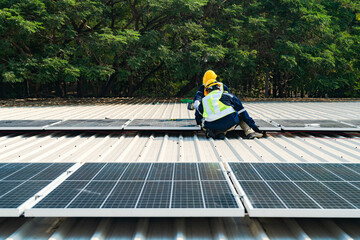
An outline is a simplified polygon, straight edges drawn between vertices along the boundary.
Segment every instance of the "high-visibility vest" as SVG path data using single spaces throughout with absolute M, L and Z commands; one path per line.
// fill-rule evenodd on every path
M 223 91 L 219 90 L 214 90 L 205 97 L 202 100 L 203 107 L 204 109 L 203 116 L 207 122 L 211 122 L 217 120 L 226 116 L 234 112 L 236 112 L 232 106 L 225 105 L 225 104 L 220 101 L 220 99 L 223 93 Z

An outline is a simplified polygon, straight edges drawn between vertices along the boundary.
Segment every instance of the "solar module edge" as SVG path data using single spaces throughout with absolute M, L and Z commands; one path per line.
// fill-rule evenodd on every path
M 290 209 L 278 209 L 274 208 L 268 209 L 258 209 L 250 207 L 247 207 L 248 212 L 250 217 L 280 217 L 303 218 L 360 218 L 360 209 L 294 209 L 296 208 Z
M 245 215 L 244 210 L 240 208 L 226 208 L 228 209 L 220 208 L 176 208 L 178 209 L 170 208 L 162 208 L 146 209 L 134 208 L 122 209 L 86 208 L 73 208 L 69 209 L 59 208 L 45 208 L 39 209 L 35 208 L 25 209 L 25 217 L 101 217 L 168 217 L 244 217 Z

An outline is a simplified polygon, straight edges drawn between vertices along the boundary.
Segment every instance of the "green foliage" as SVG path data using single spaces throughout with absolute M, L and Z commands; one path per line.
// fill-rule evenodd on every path
M 81 96 L 145 96 L 154 97 L 191 96 L 202 82 L 202 74 L 211 68 L 219 75 L 218 79 L 231 87 L 231 91 L 241 96 L 262 97 L 269 93 L 274 97 L 287 97 L 307 94 L 311 97 L 360 97 L 360 2 L 351 0 L 254 0 L 250 1 L 194 0 L 131 0 L 127 1 L 107 0 L 63 0 L 59 1 L 43 0 L 0 0 L 0 81 L 5 91 L 0 91 L 0 97 L 46 96 L 74 94 Z M 270 90 L 265 95 L 265 86 Z

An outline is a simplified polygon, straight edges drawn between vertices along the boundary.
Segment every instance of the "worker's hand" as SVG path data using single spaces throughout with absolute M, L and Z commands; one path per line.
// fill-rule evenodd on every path
M 194 103 L 188 103 L 187 107 L 189 111 L 190 110 L 194 110 L 194 106 L 193 108 Z
M 196 100 L 193 105 L 193 108 L 197 110 L 200 104 L 200 101 L 198 100 Z

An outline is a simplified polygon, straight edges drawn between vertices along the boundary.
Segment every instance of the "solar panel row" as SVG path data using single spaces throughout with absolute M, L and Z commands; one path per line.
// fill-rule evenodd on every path
M 359 186 L 360 180 L 360 164 L 320 164 L 300 163 L 296 164 L 280 163 L 229 163 L 228 165 L 232 172 L 232 177 L 238 190 L 244 195 L 244 203 L 251 216 L 266 216 L 279 217 L 281 216 L 322 217 L 326 216 L 330 217 L 360 217 L 360 190 Z
M 84 213 L 75 209 L 87 209 L 87 216 L 103 213 L 110 209 L 118 209 L 113 213 L 122 216 L 133 216 L 137 214 L 144 217 L 147 213 L 140 209 L 160 209 L 164 211 L 152 212 L 152 216 L 164 216 L 178 214 L 182 216 L 203 216 L 206 208 L 206 214 L 212 214 L 216 216 L 242 216 L 244 211 L 226 177 L 219 163 L 86 163 L 31 209 L 25 212 L 27 216 L 39 216 L 46 212 L 51 212 L 65 216 L 82 216 Z M 193 209 L 190 211 L 181 212 L 173 209 Z M 130 215 L 127 210 L 120 209 L 133 209 Z M 74 209 L 66 214 L 65 209 Z
M 197 126 L 194 119 L 135 119 L 131 120 L 127 119 L 75 119 L 71 120 L 0 120 L 0 130 L 200 130 L 200 126 Z M 269 121 L 266 121 L 262 119 L 255 119 L 255 121 L 260 130 L 267 131 L 279 131 L 283 130 L 288 131 L 360 131 L 360 119 L 344 120 L 339 121 L 333 120 L 305 119 L 273 119 Z M 241 130 L 238 126 L 236 129 Z

